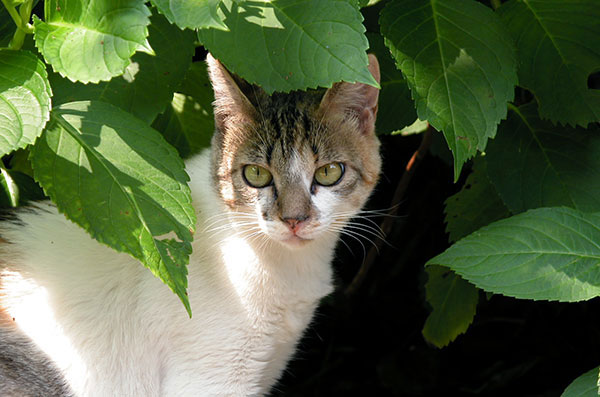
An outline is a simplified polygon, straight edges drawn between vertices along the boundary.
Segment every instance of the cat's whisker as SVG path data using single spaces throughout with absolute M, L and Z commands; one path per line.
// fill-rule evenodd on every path
M 362 248 L 363 252 L 363 257 L 362 261 L 364 261 L 366 257 L 366 248 L 362 241 L 358 236 L 363 237 L 359 235 L 357 236 L 343 229 L 339 231 L 339 232 L 341 236 L 348 236 L 354 239 L 359 243 Z M 340 239 L 340 241 L 343 241 L 343 239 Z
M 218 225 L 211 228 L 212 229 L 205 230 L 206 233 L 211 233 L 216 232 L 221 230 L 225 230 L 239 228 L 250 226 L 257 225 L 257 221 L 247 221 L 243 222 L 233 222 L 221 225 Z
M 207 219 L 204 223 L 204 228 L 201 230 L 204 232 L 209 232 L 212 227 L 220 223 L 227 224 L 234 223 L 236 218 L 251 220 L 255 220 L 256 219 L 255 215 L 251 214 L 243 213 L 235 213 L 229 214 L 226 213 L 214 215 Z M 206 222 L 210 220 L 210 222 Z
M 373 245 L 379 253 L 379 249 L 373 240 L 358 231 L 347 228 L 341 225 L 332 224 L 333 228 L 332 226 L 330 229 L 338 232 L 343 235 L 351 236 L 360 242 L 364 251 L 365 247 L 360 240 L 360 238 L 364 239 Z M 382 239 L 384 242 L 386 240 Z
M 385 236 L 382 231 L 371 226 L 355 223 L 348 223 L 344 226 L 351 230 L 364 232 L 382 240 L 385 241 Z
M 366 224 L 361 223 L 354 221 L 349 221 L 343 222 L 345 221 L 334 220 L 332 223 L 333 225 L 340 226 L 363 231 L 383 240 L 385 240 L 385 235 L 381 229 L 378 225 L 373 226 Z
M 353 256 L 354 254 L 354 253 L 348 244 L 342 239 L 338 239 L 338 241 L 342 243 L 348 250 Z M 335 236 L 338 234 L 337 232 L 332 230 L 327 229 L 323 231 L 325 232 L 323 233 L 331 234 Z

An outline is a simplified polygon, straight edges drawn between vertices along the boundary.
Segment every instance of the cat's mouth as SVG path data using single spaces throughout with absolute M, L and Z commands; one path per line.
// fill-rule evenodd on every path
M 306 238 L 301 237 L 295 234 L 294 234 L 289 237 L 281 241 L 286 244 L 292 247 L 299 247 L 303 246 L 312 241 L 312 239 Z

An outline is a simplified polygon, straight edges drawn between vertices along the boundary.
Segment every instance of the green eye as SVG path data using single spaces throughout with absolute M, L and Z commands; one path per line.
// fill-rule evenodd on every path
M 341 163 L 330 163 L 316 170 L 314 178 L 317 184 L 324 186 L 330 186 L 334 185 L 340 181 L 344 173 L 344 165 Z
M 272 174 L 266 169 L 260 166 L 256 165 L 246 165 L 243 170 L 244 178 L 247 184 L 251 186 L 256 188 L 260 188 L 268 186 L 272 181 Z

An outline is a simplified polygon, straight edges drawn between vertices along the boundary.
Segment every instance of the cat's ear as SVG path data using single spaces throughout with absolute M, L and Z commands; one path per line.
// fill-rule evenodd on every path
M 214 105 L 215 122 L 217 127 L 220 131 L 226 131 L 226 123 L 231 123 L 248 122 L 254 119 L 256 115 L 256 110 L 244 93 L 234 78 L 221 63 L 209 53 L 207 57 L 208 70 L 214 93 L 215 98 Z
M 353 83 L 342 82 L 334 84 L 332 88 L 328 89 L 323 98 L 320 105 L 321 111 L 327 116 L 354 118 L 358 120 L 359 128 L 363 134 L 370 134 L 374 133 L 376 116 L 378 107 L 378 103 L 379 89 L 369 85 L 361 83 Z M 380 83 L 380 72 L 378 60 L 372 53 L 368 55 L 369 63 L 368 68 L 375 80 Z

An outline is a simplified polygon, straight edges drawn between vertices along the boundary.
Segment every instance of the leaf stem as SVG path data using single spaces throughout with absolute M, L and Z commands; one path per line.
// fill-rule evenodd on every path
M 18 12 L 10 0 L 2 0 L 2 2 L 18 28 L 22 25 L 22 22 Z
M 15 15 L 19 18 L 20 23 L 17 24 L 17 28 L 13 37 L 9 45 L 9 48 L 16 50 L 20 49 L 23 45 L 26 34 L 30 34 L 33 33 L 33 27 L 27 22 L 30 20 L 31 12 L 33 5 L 33 0 L 26 0 L 19 8 L 19 14 Z M 16 12 L 15 6 L 8 7 L 7 4 L 9 0 L 2 0 L 10 14 L 11 7 L 15 14 Z M 13 17 L 16 24 L 17 20 Z
M 501 0 L 490 0 L 491 5 L 494 10 L 497 10 L 502 4 Z

